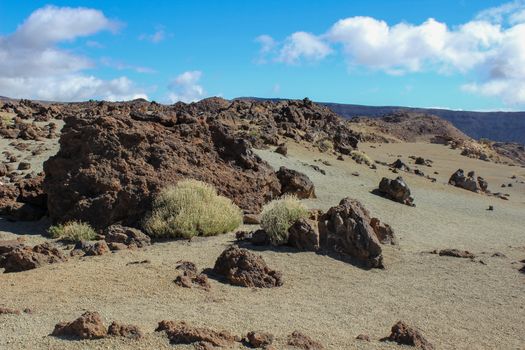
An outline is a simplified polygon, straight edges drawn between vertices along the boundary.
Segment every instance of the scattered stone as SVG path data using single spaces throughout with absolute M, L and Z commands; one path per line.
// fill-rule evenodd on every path
M 411 206 L 414 206 L 413 201 L 413 197 L 411 196 L 411 192 L 408 186 L 405 182 L 401 176 L 400 176 L 393 180 L 383 177 L 379 185 L 379 192 L 388 198 L 394 201 Z
M 382 339 L 382 341 L 391 341 L 396 342 L 399 344 L 413 346 L 418 349 L 425 350 L 433 350 L 434 348 L 432 344 L 428 342 L 418 330 L 409 326 L 403 321 L 399 321 L 391 328 L 391 334 L 387 337 Z
M 215 272 L 225 277 L 230 284 L 245 287 L 268 288 L 281 286 L 283 283 L 281 272 L 270 269 L 262 257 L 255 254 L 246 249 L 231 246 L 222 253 L 216 261 L 214 268 Z
M 369 335 L 365 334 L 360 334 L 355 338 L 358 340 L 360 340 L 370 342 L 371 340 Z
M 356 176 L 356 177 L 360 176 L 359 172 L 352 172 L 351 174 L 352 176 Z
M 326 239 L 326 244 L 327 248 L 340 253 L 344 253 L 370 268 L 383 268 L 383 260 L 382 251 L 379 240 L 370 223 L 370 214 L 359 201 L 347 197 L 341 200 L 338 206 L 330 208 L 327 213 L 320 217 L 319 230 Z
M 315 192 L 315 188 L 313 182 L 304 174 L 294 170 L 281 167 L 276 173 L 278 179 L 281 185 L 281 194 L 292 194 L 296 195 L 300 199 L 312 198 L 316 198 Z
M 291 346 L 305 350 L 324 350 L 324 346 L 320 343 L 314 340 L 308 336 L 298 331 L 294 331 L 293 333 L 288 336 L 287 344 Z
M 199 288 L 208 291 L 211 287 L 207 276 L 201 273 L 199 274 L 196 266 L 193 262 L 187 261 L 178 261 L 179 265 L 175 269 L 182 271 L 182 274 L 176 277 L 175 282 L 178 286 L 186 288 Z
M 128 324 L 121 324 L 116 322 L 112 322 L 108 328 L 107 335 L 112 336 L 123 337 L 136 340 L 143 338 L 143 334 L 141 330 L 137 326 Z
M 494 210 L 494 207 L 491 205 L 490 204 L 487 210 L 492 211 Z
M 231 348 L 237 339 L 230 333 L 226 331 L 216 331 L 211 329 L 198 327 L 194 327 L 183 321 L 160 321 L 155 331 L 165 331 L 169 339 L 172 344 L 192 344 L 201 342 L 210 344 L 213 346 Z M 198 346 L 204 346 L 206 345 L 200 344 Z
M 251 241 L 252 237 L 252 232 L 244 231 L 237 231 L 235 234 L 236 238 L 236 241 Z
M 89 243 L 84 246 L 82 250 L 83 250 L 85 254 L 84 256 L 97 256 L 105 254 L 110 252 L 110 250 L 106 242 L 104 241 L 98 241 L 94 243 Z
M 56 248 L 47 242 L 33 247 L 23 246 L 24 247 L 14 249 L 2 255 L 0 262 L 0 267 L 3 268 L 5 273 L 14 272 L 18 272 L 37 268 L 46 264 L 51 264 L 65 261 L 68 259 Z
M 341 155 L 340 154 L 337 158 L 337 160 L 342 161 L 344 161 L 344 157 Z
M 131 265 L 144 264 L 148 264 L 152 262 L 148 259 L 146 259 L 141 261 L 135 261 L 129 262 L 125 265 Z
M 4 307 L 0 307 L 0 315 L 7 314 L 21 315 L 20 314 L 20 310 Z
M 397 159 L 396 161 L 391 164 L 389 164 L 389 166 L 395 169 L 398 169 L 403 171 L 410 172 L 410 167 L 404 163 L 401 159 Z
M 273 343 L 274 337 L 272 334 L 264 332 L 260 332 L 252 331 L 247 334 L 246 339 L 247 342 L 251 347 L 256 348 L 265 348 Z
M 18 166 L 18 170 L 27 170 L 31 169 L 31 163 L 27 162 L 20 162 Z
M 437 251 L 437 250 L 430 252 L 434 254 L 439 254 L 439 256 L 445 256 L 461 258 L 465 258 L 474 259 L 475 255 L 472 253 L 468 251 L 455 249 L 445 249 Z
M 97 312 L 92 312 L 88 311 L 75 320 L 70 322 L 61 322 L 56 325 L 51 335 L 54 336 L 71 337 L 81 339 L 97 339 L 105 337 L 107 334 L 107 330 L 102 321 L 100 314 Z
M 151 245 L 151 238 L 141 231 L 137 229 L 120 225 L 112 225 L 105 229 L 105 241 L 109 243 L 118 243 L 126 245 L 129 248 L 142 248 L 146 246 Z
M 283 145 L 279 145 L 276 149 L 275 152 L 284 156 L 288 156 L 287 155 L 288 150 L 286 145 L 284 143 Z
M 504 254 L 500 252 L 496 252 L 494 253 L 493 253 L 491 257 L 506 258 L 508 257 Z
M 288 244 L 298 249 L 302 250 L 311 251 L 315 251 L 319 250 L 320 246 L 320 237 L 319 233 L 318 224 L 316 221 L 307 219 L 299 219 L 288 229 L 289 235 Z

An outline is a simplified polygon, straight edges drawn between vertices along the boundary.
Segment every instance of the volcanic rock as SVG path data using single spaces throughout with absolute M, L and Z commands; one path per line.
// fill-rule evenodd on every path
M 214 268 L 215 272 L 225 277 L 230 284 L 245 287 L 268 288 L 281 286 L 283 283 L 281 272 L 270 269 L 262 257 L 255 254 L 246 249 L 231 246 L 222 253 L 216 261 Z
M 12 272 L 18 272 L 36 268 L 46 264 L 51 264 L 66 261 L 67 259 L 60 251 L 49 243 L 48 242 L 32 247 L 23 246 L 23 247 L 14 249 L 2 255 L 2 259 L 0 261 L 0 267 L 5 269 L 5 273 Z
M 300 199 L 312 198 L 316 198 L 314 185 L 310 179 L 304 174 L 300 172 L 290 169 L 283 167 L 282 166 L 276 174 L 280 182 L 282 190 L 282 194 L 292 194 L 296 195 Z
M 313 220 L 303 219 L 299 219 L 288 229 L 289 235 L 288 244 L 296 248 L 301 250 L 312 251 L 317 251 L 320 247 L 320 237 L 318 227 L 318 223 Z
M 271 242 L 270 238 L 267 233 L 267 232 L 261 229 L 260 229 L 253 231 L 251 234 L 251 243 L 255 245 L 269 245 Z
M 403 321 L 399 321 L 391 328 L 391 334 L 387 337 L 381 340 L 392 341 L 396 342 L 399 344 L 414 346 L 418 349 L 425 350 L 433 350 L 434 348 L 432 344 L 427 341 L 419 331 L 409 326 Z
M 141 231 L 137 229 L 120 225 L 111 225 L 104 230 L 105 237 L 105 241 L 109 243 L 120 243 L 125 245 L 129 248 L 142 248 L 151 244 L 151 238 Z
M 194 327 L 183 321 L 160 321 L 155 331 L 165 331 L 169 339 L 172 344 L 190 344 L 202 342 L 211 344 L 213 346 L 231 348 L 237 339 L 230 333 L 226 331 L 216 331 L 211 329 L 198 327 Z
M 389 225 L 385 223 L 381 223 L 381 221 L 377 218 L 371 218 L 370 225 L 373 229 L 380 243 L 385 244 L 390 244 L 394 245 L 398 243 L 397 242 L 394 231 Z
M 410 189 L 403 179 L 400 176 L 393 180 L 383 177 L 379 185 L 379 192 L 388 198 L 394 201 L 404 204 L 408 205 L 413 206 L 413 198 L 411 195 Z
M 128 324 L 121 324 L 116 322 L 112 322 L 108 329 L 107 334 L 111 336 L 123 337 L 137 340 L 143 338 L 143 334 L 141 330 L 137 326 Z
M 252 331 L 247 334 L 246 338 L 249 345 L 254 348 L 263 348 L 268 346 L 272 344 L 274 339 L 274 337 L 272 334 L 264 332 L 258 332 Z
M 287 344 L 294 347 L 306 350 L 323 350 L 324 346 L 320 343 L 314 340 L 308 336 L 298 331 L 294 331 L 293 333 L 288 336 Z
M 70 322 L 62 322 L 57 324 L 51 335 L 56 336 L 69 337 L 81 339 L 96 339 L 105 337 L 107 334 L 107 330 L 102 321 L 100 314 L 97 312 L 92 312 L 88 311 L 75 320 Z
M 449 184 L 458 187 L 474 192 L 478 192 L 482 191 L 482 187 L 486 189 L 489 186 L 483 178 L 477 178 L 482 180 L 477 182 L 475 178 L 475 173 L 472 171 L 465 176 L 463 169 L 459 169 L 453 174 L 452 174 L 449 180 Z
M 0 307 L 0 315 L 7 314 L 21 315 L 20 314 L 20 310 L 9 308 L 4 307 Z
M 211 287 L 207 275 L 202 273 L 198 274 L 196 265 L 192 262 L 186 261 L 178 261 L 179 265 L 175 268 L 183 273 L 175 278 L 175 283 L 179 286 L 187 288 L 199 288 L 208 291 Z
M 99 242 L 92 243 L 88 243 L 83 249 L 85 256 L 97 256 L 105 254 L 110 252 L 110 250 L 106 242 L 104 241 L 97 241 Z
M 330 208 L 327 213 L 320 218 L 320 231 L 327 237 L 320 240 L 325 241 L 327 248 L 346 254 L 368 267 L 373 268 L 383 268 L 383 259 L 381 246 L 374 230 L 370 224 L 371 221 L 369 211 L 358 201 L 347 197 L 341 200 L 338 206 Z
M 389 165 L 391 167 L 395 169 L 397 169 L 408 172 L 410 171 L 410 169 L 401 159 L 397 159 L 396 161 Z
M 474 254 L 468 251 L 455 249 L 442 249 L 444 250 L 440 250 L 438 254 L 441 256 L 447 256 L 461 258 L 467 258 L 471 259 L 476 258 Z
M 284 145 L 280 145 L 276 148 L 275 152 L 284 156 L 287 156 L 287 152 L 288 152 L 287 146 L 283 144 Z

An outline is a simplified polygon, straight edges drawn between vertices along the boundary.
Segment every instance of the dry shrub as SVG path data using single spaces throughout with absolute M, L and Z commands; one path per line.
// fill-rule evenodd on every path
M 261 217 L 261 226 L 267 233 L 273 245 L 280 245 L 285 244 L 288 240 L 288 230 L 298 219 L 308 217 L 309 213 L 308 209 L 293 195 L 286 195 L 281 198 L 270 202 L 264 206 Z
M 55 225 L 50 227 L 48 230 L 49 235 L 53 238 L 57 238 L 64 241 L 73 242 L 85 241 L 94 240 L 97 235 L 95 231 L 89 224 L 75 221 L 71 221 L 64 224 Z
M 169 186 L 160 192 L 153 202 L 153 210 L 143 223 L 144 230 L 151 236 L 158 238 L 189 238 L 197 235 L 210 236 L 229 232 L 239 227 L 242 222 L 242 211 L 231 200 L 225 197 L 218 195 L 216 190 L 212 185 L 192 179 L 179 181 L 176 186 Z

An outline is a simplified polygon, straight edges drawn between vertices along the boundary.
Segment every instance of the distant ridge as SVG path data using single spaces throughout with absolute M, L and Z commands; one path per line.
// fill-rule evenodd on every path
M 437 116 L 449 121 L 455 126 L 469 136 L 476 139 L 485 138 L 495 141 L 506 142 L 516 142 L 521 144 L 525 144 L 525 112 L 505 112 L 501 111 L 489 112 L 462 111 L 454 110 L 427 108 L 419 108 L 396 106 L 367 106 L 363 105 L 317 102 L 326 106 L 343 117 L 350 119 L 356 117 L 379 117 L 401 111 L 408 111 L 429 114 Z M 238 99 L 270 100 L 278 101 L 283 99 L 273 99 L 250 97 L 242 97 Z

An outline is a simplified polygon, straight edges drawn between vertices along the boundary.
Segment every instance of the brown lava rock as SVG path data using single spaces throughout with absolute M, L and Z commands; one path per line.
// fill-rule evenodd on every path
M 379 185 L 379 192 L 386 197 L 394 201 L 404 204 L 408 205 L 413 206 L 413 197 L 411 196 L 411 192 L 408 186 L 401 176 L 400 176 L 393 180 L 383 177 Z
M 56 336 L 69 337 L 81 339 L 96 339 L 105 337 L 107 334 L 107 330 L 102 321 L 100 314 L 97 312 L 92 312 L 88 311 L 75 320 L 70 322 L 62 322 L 56 325 L 51 335 Z
M 222 253 L 217 259 L 214 268 L 215 272 L 225 277 L 230 284 L 245 287 L 268 288 L 281 286 L 283 284 L 282 275 L 280 271 L 271 270 L 261 256 L 255 254 L 246 249 L 231 246 Z
M 85 254 L 85 256 L 96 256 L 105 254 L 110 252 L 110 250 L 106 242 L 104 241 L 98 241 L 98 242 L 86 244 L 83 250 Z
M 355 338 L 358 340 L 360 340 L 370 342 L 371 340 L 369 335 L 365 334 L 360 334 Z
M 370 224 L 371 220 L 368 210 L 358 201 L 348 197 L 341 200 L 338 206 L 330 208 L 327 213 L 320 218 L 320 230 L 323 234 L 326 247 L 331 250 L 348 255 L 367 267 L 372 268 L 383 268 L 383 263 L 382 248 L 374 230 Z
M 433 350 L 434 348 L 432 344 L 428 342 L 418 330 L 409 326 L 403 321 L 399 321 L 391 328 L 391 333 L 388 337 L 381 339 L 384 341 L 393 341 L 399 344 L 414 346 L 415 347 L 422 350 Z
M 373 229 L 380 243 L 385 244 L 389 244 L 393 245 L 397 244 L 397 240 L 394 232 L 390 225 L 383 223 L 377 218 L 373 217 L 370 221 L 370 225 Z
M 174 282 L 179 286 L 187 288 L 191 288 L 196 287 L 208 291 L 211 287 L 207 275 L 202 273 L 198 274 L 196 265 L 192 262 L 186 261 L 179 261 L 179 265 L 175 269 L 182 271 L 181 275 L 177 276 Z
M 5 269 L 5 272 L 18 272 L 33 269 L 47 264 L 51 264 L 65 261 L 68 259 L 57 248 L 46 242 L 42 244 L 31 247 L 24 246 L 13 249 L 5 253 L 0 256 L 0 267 Z
M 151 238 L 141 231 L 137 229 L 120 225 L 111 225 L 104 230 L 105 237 L 105 241 L 110 244 L 112 243 L 123 244 L 130 248 L 142 248 L 146 246 L 151 245 Z M 114 250 L 119 250 L 117 249 L 111 249 Z
M 143 338 L 143 334 L 141 330 L 137 326 L 128 324 L 121 324 L 116 322 L 112 322 L 108 329 L 107 334 L 111 336 L 123 337 L 137 340 Z
M 20 310 L 9 308 L 4 307 L 0 307 L 0 315 L 5 314 L 9 314 L 20 315 Z
M 251 347 L 256 348 L 264 348 L 272 344 L 274 339 L 274 337 L 271 333 L 261 332 L 252 331 L 247 334 L 246 338 L 247 342 Z
M 208 343 L 213 346 L 231 348 L 237 339 L 230 333 L 226 331 L 217 331 L 206 328 L 194 327 L 183 321 L 164 321 L 160 321 L 155 331 L 165 331 L 169 339 L 172 344 L 181 344 Z M 199 344 L 199 346 L 205 346 L 207 345 Z
M 304 219 L 299 219 L 288 229 L 289 235 L 288 244 L 298 249 L 302 250 L 311 251 L 315 251 L 319 250 L 320 246 L 320 237 L 318 227 L 318 222 L 314 220 Z
M 315 188 L 313 182 L 304 174 L 300 172 L 290 169 L 283 167 L 282 166 L 276 174 L 280 182 L 282 190 L 282 194 L 293 194 L 302 199 L 312 198 L 316 198 L 315 192 Z
M 287 344 L 294 347 L 306 350 L 323 350 L 324 346 L 320 343 L 314 340 L 308 336 L 298 331 L 294 331 L 293 333 L 288 336 Z
M 441 256 L 447 256 L 461 258 L 467 258 L 471 259 L 476 258 L 474 254 L 468 251 L 455 249 L 442 249 L 444 250 L 440 250 L 438 254 Z

